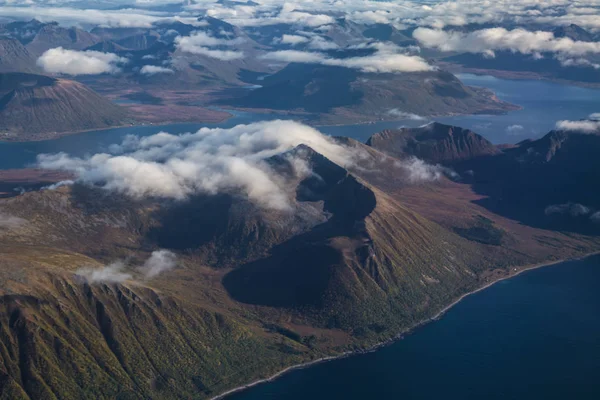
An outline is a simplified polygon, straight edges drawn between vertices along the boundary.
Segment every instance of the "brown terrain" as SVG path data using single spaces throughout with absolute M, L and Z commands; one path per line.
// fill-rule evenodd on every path
M 16 73 L 0 74 L 0 138 L 4 140 L 20 141 L 49 139 L 54 138 L 62 134 L 88 130 L 99 129 L 128 124 L 131 120 L 126 111 L 78 82 L 39 75 Z
M 598 232 L 573 230 L 569 225 L 551 229 L 510 216 L 505 209 L 496 210 L 486 202 L 496 194 L 484 194 L 481 183 L 462 171 L 465 163 L 485 180 L 489 164 L 519 162 L 523 171 L 532 168 L 560 168 L 573 181 L 586 182 L 570 157 L 582 149 L 599 148 L 598 136 L 550 134 L 549 138 L 522 145 L 553 156 L 540 167 L 537 157 L 523 164 L 520 146 L 495 152 L 482 137 L 460 128 L 438 125 L 430 135 L 421 130 L 385 132 L 369 140 L 370 146 L 343 137 L 335 141 L 361 155 L 357 164 L 345 169 L 304 145 L 266 161 L 292 184 L 293 212 L 265 210 L 236 195 L 196 195 L 185 201 L 139 200 L 79 184 L 58 189 L 28 192 L 0 202 L 0 248 L 3 318 L 1 322 L 0 375 L 3 397 L 14 398 L 66 397 L 87 398 L 100 393 L 107 398 L 210 398 L 230 389 L 272 375 L 288 366 L 369 348 L 439 314 L 464 295 L 537 264 L 582 256 L 600 250 Z M 125 268 L 130 277 L 117 283 L 87 281 L 77 271 L 83 267 L 99 268 L 121 259 L 138 266 L 158 247 L 177 253 L 178 267 L 148 280 L 134 267 Z M 415 154 L 445 164 L 438 179 L 414 182 L 409 162 Z M 290 157 L 302 158 L 315 174 L 303 179 L 288 176 Z M 45 175 L 39 171 L 29 173 L 33 180 Z M 463 174 L 459 180 L 448 168 Z M 550 191 L 555 182 L 544 180 Z M 503 188 L 502 181 L 489 183 Z

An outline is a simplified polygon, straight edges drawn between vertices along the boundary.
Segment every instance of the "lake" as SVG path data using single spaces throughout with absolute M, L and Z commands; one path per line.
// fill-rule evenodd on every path
M 501 99 L 520 105 L 524 108 L 506 115 L 494 116 L 486 115 L 449 117 L 437 118 L 438 121 L 464 127 L 476 131 L 495 143 L 513 143 L 529 138 L 539 137 L 552 129 L 556 121 L 566 119 L 575 120 L 586 118 L 589 114 L 600 111 L 600 90 L 563 85 L 545 81 L 527 80 L 509 80 L 466 74 L 458 76 L 468 85 L 487 87 L 495 91 Z M 218 127 L 227 128 L 240 124 L 245 124 L 262 120 L 277 119 L 278 115 L 235 112 L 233 117 L 223 123 L 213 124 L 172 124 L 164 126 L 137 126 L 82 133 L 63 137 L 55 140 L 23 143 L 0 143 L 0 169 L 27 167 L 35 163 L 37 155 L 43 153 L 54 153 L 62 151 L 76 156 L 105 151 L 111 144 L 121 142 L 126 135 L 131 134 L 146 136 L 165 131 L 175 134 L 194 131 L 202 127 Z M 420 126 L 429 120 L 408 120 L 345 126 L 322 126 L 317 128 L 322 132 L 330 135 L 351 137 L 363 142 L 373 134 L 385 129 L 397 128 L 403 126 Z
M 539 400 L 562 399 L 592 400 L 600 399 L 600 269 L 600 256 L 595 256 L 588 259 L 568 262 L 526 272 L 466 298 L 438 320 L 422 327 L 402 340 L 371 353 L 340 359 L 293 371 L 275 380 L 229 396 L 228 400 L 284 399 L 288 400 L 371 399 L 487 399 L 516 399 Z

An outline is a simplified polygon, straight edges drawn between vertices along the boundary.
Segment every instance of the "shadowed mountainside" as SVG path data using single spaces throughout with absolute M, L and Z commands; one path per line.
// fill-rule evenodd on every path
M 368 145 L 380 151 L 398 158 L 414 156 L 432 163 L 441 163 L 450 164 L 487 155 L 492 155 L 500 153 L 497 147 L 481 136 L 469 130 L 442 124 L 435 122 L 419 128 L 405 128 L 397 130 L 387 130 L 374 135 L 367 141 Z

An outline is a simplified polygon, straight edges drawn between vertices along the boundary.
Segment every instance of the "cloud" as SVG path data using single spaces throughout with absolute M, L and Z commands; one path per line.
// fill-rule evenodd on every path
M 574 131 L 582 133 L 596 133 L 600 132 L 600 121 L 596 120 L 585 120 L 575 121 L 565 120 L 561 120 L 556 123 L 556 129 L 561 130 L 570 131 Z
M 339 165 L 344 166 L 352 164 L 356 152 L 340 145 L 311 127 L 292 121 L 268 121 L 238 126 L 228 129 L 217 128 L 213 129 L 203 128 L 194 133 L 175 135 L 163 132 L 147 137 L 128 136 L 122 143 L 111 147 L 111 153 L 102 153 L 83 158 L 70 157 L 64 153 L 38 156 L 38 164 L 45 169 L 64 170 L 73 173 L 80 182 L 96 185 L 135 197 L 156 197 L 182 199 L 194 193 L 216 194 L 223 193 L 242 195 L 258 205 L 269 209 L 290 210 L 290 204 L 290 182 L 277 174 L 265 160 L 302 144 L 307 145 Z M 303 171 L 294 171 L 299 175 Z
M 77 270 L 75 274 L 84 279 L 90 284 L 99 283 L 121 283 L 125 281 L 134 279 L 134 275 L 126 270 L 130 269 L 124 261 L 116 261 L 108 265 L 100 268 L 84 267 Z M 133 269 L 138 273 L 140 278 L 146 280 L 154 278 L 163 273 L 176 267 L 177 263 L 177 257 L 173 252 L 166 250 L 158 250 L 152 252 L 149 258 L 145 261 L 143 265 Z
M 589 215 L 592 211 L 589 207 L 576 203 L 566 203 L 564 204 L 553 205 L 546 207 L 545 212 L 546 215 L 559 214 L 565 214 L 574 217 L 584 216 Z
M 38 58 L 37 63 L 45 72 L 55 74 L 81 75 L 114 74 L 120 72 L 119 65 L 127 62 L 127 59 L 112 53 L 106 53 L 95 51 L 81 51 L 69 50 L 58 47 L 46 51 Z
M 600 113 L 593 113 L 588 116 L 588 119 L 596 121 L 600 120 Z
M 137 271 L 141 272 L 146 279 L 150 279 L 166 271 L 173 269 L 177 264 L 177 259 L 176 255 L 172 252 L 167 250 L 157 250 L 159 251 L 154 251 L 151 255 L 145 262 Z
M 0 17 L 5 17 L 29 20 L 34 18 L 44 22 L 50 22 L 55 21 L 67 26 L 96 25 L 110 27 L 139 27 L 150 28 L 155 23 L 162 21 L 180 21 L 186 23 L 193 24 L 197 23 L 196 18 L 187 16 L 181 17 L 162 12 L 158 12 L 147 10 L 122 8 L 114 10 L 105 10 L 89 8 L 59 7 L 39 6 L 30 4 L 26 6 L 4 6 L 0 7 Z
M 590 207 L 577 203 L 569 202 L 570 203 L 551 205 L 545 208 L 545 215 L 549 216 L 552 215 L 564 215 L 569 216 L 575 218 L 580 218 L 584 217 L 594 223 L 600 223 L 600 211 L 596 211 L 594 208 Z
M 506 133 L 509 135 L 515 136 L 523 134 L 524 130 L 524 128 L 522 125 L 514 124 L 516 125 L 511 125 L 506 128 Z
M 422 57 L 399 53 L 403 49 L 390 45 L 383 46 L 375 44 L 377 51 L 373 54 L 361 57 L 337 58 L 333 58 L 323 53 L 291 50 L 284 50 L 267 53 L 261 58 L 288 63 L 294 62 L 299 63 L 319 64 L 357 69 L 364 72 L 375 73 L 415 72 L 430 71 L 435 68 L 429 64 Z
M 393 116 L 402 120 L 408 120 L 421 121 L 426 120 L 426 118 L 416 114 L 410 113 L 405 112 L 395 108 L 390 110 L 387 113 Z
M 276 40 L 277 43 L 292 45 L 296 45 L 309 42 L 311 40 L 305 36 L 284 34 L 279 40 Z
M 436 29 L 418 28 L 413 32 L 413 36 L 423 46 L 444 51 L 454 51 L 474 53 L 480 53 L 491 57 L 495 57 L 495 51 L 511 51 L 517 53 L 534 55 L 545 52 L 558 53 L 567 56 L 581 56 L 600 53 L 600 43 L 596 42 L 575 41 L 569 38 L 555 38 L 553 32 L 539 31 L 531 32 L 521 28 L 510 30 L 503 28 L 490 28 L 466 33 L 457 31 L 445 31 Z
M 9 229 L 7 230 L 18 228 L 26 224 L 27 222 L 25 219 L 10 215 L 4 213 L 0 213 L 0 229 Z
M 407 172 L 409 182 L 414 184 L 428 182 L 437 181 L 446 175 L 452 178 L 457 178 L 458 174 L 451 169 L 438 165 L 429 164 L 422 160 L 416 157 L 409 157 L 408 159 L 396 162 L 395 165 Z
M 145 65 L 140 69 L 140 73 L 144 75 L 149 75 L 162 74 L 164 73 L 171 74 L 175 72 L 172 69 L 159 66 L 151 65 Z
M 91 284 L 98 283 L 120 283 L 132 279 L 132 275 L 128 273 L 124 272 L 126 266 L 123 262 L 119 261 L 101 268 L 96 268 L 86 267 L 78 269 L 75 274 L 83 278 Z
M 241 51 L 228 50 L 212 49 L 209 47 L 220 46 L 233 46 L 241 44 L 246 40 L 242 38 L 228 39 L 215 38 L 203 32 L 195 32 L 189 36 L 180 36 L 175 38 L 175 42 L 181 51 L 193 54 L 202 55 L 225 61 L 240 59 L 244 57 L 244 53 Z

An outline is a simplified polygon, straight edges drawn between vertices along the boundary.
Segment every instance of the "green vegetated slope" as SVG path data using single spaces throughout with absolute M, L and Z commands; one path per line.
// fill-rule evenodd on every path
M 232 388 L 265 377 L 294 364 L 371 346 L 436 315 L 459 297 L 494 280 L 511 274 L 517 266 L 584 254 L 600 247 L 598 236 L 557 232 L 521 226 L 472 201 L 474 184 L 452 182 L 446 178 L 426 183 L 412 183 L 404 154 L 394 158 L 350 139 L 338 139 L 340 143 L 363 152 L 357 164 L 344 169 L 304 145 L 292 150 L 294 156 L 302 158 L 316 174 L 292 182 L 293 213 L 266 211 L 235 195 L 196 196 L 186 201 L 137 200 L 81 185 L 31 193 L 0 201 L 0 213 L 14 218 L 0 230 L 1 300 L 0 388 L 3 398 L 208 398 Z M 124 259 L 133 278 L 119 283 L 90 283 L 75 273 L 80 267 L 97 267 Z M 157 248 L 169 249 L 177 253 L 179 266 L 147 281 L 135 269 Z M 465 148 L 443 135 L 444 145 L 431 147 L 429 142 L 412 148 L 437 149 L 433 154 L 443 160 L 468 159 Z M 504 157 L 501 153 L 488 150 L 482 141 L 468 133 L 470 151 L 484 157 Z M 266 161 L 284 175 L 289 158 L 284 155 Z M 414 197 L 437 205 L 429 208 L 414 206 Z M 480 229 L 494 233 L 494 241 L 482 240 Z M 452 157 L 438 149 L 457 151 L 461 157 Z

